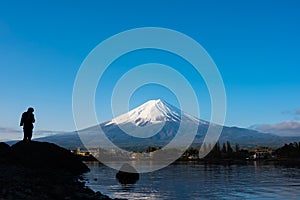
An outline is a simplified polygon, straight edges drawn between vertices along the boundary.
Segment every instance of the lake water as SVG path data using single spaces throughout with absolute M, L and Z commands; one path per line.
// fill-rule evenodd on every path
M 161 170 L 150 173 L 140 174 L 140 179 L 135 185 L 129 186 L 122 186 L 115 178 L 117 171 L 109 168 L 105 166 L 94 163 L 87 163 L 92 171 L 84 175 L 89 187 L 95 191 L 99 191 L 102 193 L 114 198 L 119 198 L 136 199 L 140 200 L 145 199 L 158 200 L 165 199 L 243 199 L 300 199 L 300 169 L 269 165 L 259 165 L 256 163 L 249 165 L 236 166 L 238 165 L 227 166 L 217 165 L 181 164 L 171 165 Z

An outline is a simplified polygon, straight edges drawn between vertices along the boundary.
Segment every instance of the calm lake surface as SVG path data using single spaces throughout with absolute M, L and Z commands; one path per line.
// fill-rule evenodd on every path
M 169 166 L 161 170 L 150 173 L 140 174 L 140 179 L 135 185 L 123 187 L 115 178 L 117 171 L 96 163 L 87 163 L 92 172 L 85 174 L 88 186 L 95 191 L 99 191 L 102 193 L 114 198 L 141 199 L 225 199 L 300 199 L 300 169 L 269 165 L 257 165 L 259 164 L 237 166 L 237 165 L 228 166 L 216 165 L 205 165 L 189 163 L 190 164 L 178 164 Z

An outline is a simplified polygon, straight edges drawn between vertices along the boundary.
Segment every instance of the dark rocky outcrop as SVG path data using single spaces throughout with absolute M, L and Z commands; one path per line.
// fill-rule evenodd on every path
M 9 151 L 8 158 L 11 163 L 35 169 L 39 168 L 44 169 L 58 170 L 62 171 L 66 171 L 75 175 L 81 174 L 89 171 L 89 168 L 76 156 L 69 151 L 63 148 L 51 143 L 43 142 L 37 142 L 33 141 L 29 142 L 25 142 L 21 141 L 11 146 L 10 153 Z
M 0 199 L 32 199 L 30 200 L 41 199 L 47 200 L 54 199 L 68 199 L 72 200 L 77 199 L 95 200 L 104 199 L 110 199 L 109 197 L 98 192 L 97 193 L 86 187 L 84 182 L 80 181 L 81 174 L 89 170 L 87 166 L 76 156 L 69 152 L 69 151 L 54 144 L 43 142 L 37 142 L 33 141 L 29 142 L 25 142 L 21 141 L 10 147 L 4 143 L 0 143 Z

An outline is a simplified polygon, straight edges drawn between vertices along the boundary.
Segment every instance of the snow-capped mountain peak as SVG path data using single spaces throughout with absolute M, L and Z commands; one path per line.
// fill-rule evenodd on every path
M 189 118 L 189 119 L 194 121 L 198 121 L 197 119 L 180 111 L 179 109 L 171 105 L 160 99 L 155 99 L 157 100 L 151 100 L 132 110 L 127 113 L 126 113 L 115 118 L 106 124 L 104 125 L 108 125 L 113 123 L 116 124 L 132 123 L 137 126 L 144 126 L 148 124 L 154 124 L 168 121 L 179 122 L 180 122 L 181 118 Z
M 127 113 L 126 113 L 115 118 L 110 122 L 118 124 L 128 123 L 132 123 L 136 125 L 137 126 L 142 126 L 146 125 L 150 123 L 153 124 L 168 121 L 180 121 L 180 117 L 181 115 L 180 110 L 174 107 L 159 99 L 155 100 L 151 100 L 132 110 Z

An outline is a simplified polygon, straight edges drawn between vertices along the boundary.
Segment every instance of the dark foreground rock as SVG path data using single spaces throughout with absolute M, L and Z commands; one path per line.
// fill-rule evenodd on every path
M 96 193 L 85 186 L 84 182 L 80 182 L 80 175 L 85 172 L 89 171 L 88 167 L 77 157 L 71 153 L 69 151 L 51 143 L 32 142 L 19 142 L 11 147 L 8 146 L 3 143 L 0 143 L 0 195 L 0 199 L 47 199 L 71 199 L 69 200 L 78 199 L 89 199 L 93 200 L 106 199 L 111 199 L 108 197 L 98 192 Z
M 67 150 L 54 144 L 45 142 L 37 142 L 33 141 L 29 142 L 25 142 L 21 141 L 11 146 L 9 153 L 7 155 L 7 159 L 13 164 L 21 166 L 28 167 L 32 169 L 49 169 L 54 171 L 59 170 L 66 171 L 71 174 L 76 175 L 84 173 L 89 171 L 89 169 L 78 157 Z

